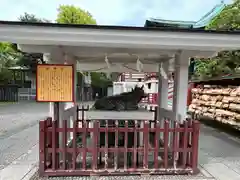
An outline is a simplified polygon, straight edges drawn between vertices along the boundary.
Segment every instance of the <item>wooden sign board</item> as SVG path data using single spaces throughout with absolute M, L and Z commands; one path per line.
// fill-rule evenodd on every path
M 73 102 L 74 100 L 74 70 L 72 65 L 48 64 L 41 64 L 37 66 L 36 81 L 36 100 L 39 102 Z

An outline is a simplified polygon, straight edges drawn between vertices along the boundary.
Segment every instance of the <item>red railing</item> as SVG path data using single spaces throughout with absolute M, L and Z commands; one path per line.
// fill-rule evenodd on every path
M 59 121 L 53 121 L 49 118 L 40 122 L 40 133 L 39 156 L 40 165 L 39 170 L 41 176 L 62 176 L 91 175 L 111 175 L 134 174 L 176 174 L 197 173 L 198 156 L 199 122 L 190 120 L 180 124 L 174 121 L 173 126 L 168 120 L 164 120 L 162 128 L 159 121 L 137 120 L 83 120 L 80 126 L 77 120 L 73 122 L 73 127 L 68 127 L 68 120 L 63 120 L 60 128 Z M 71 142 L 67 142 L 69 134 L 72 134 Z M 93 127 L 88 126 L 91 121 L 93 123 Z

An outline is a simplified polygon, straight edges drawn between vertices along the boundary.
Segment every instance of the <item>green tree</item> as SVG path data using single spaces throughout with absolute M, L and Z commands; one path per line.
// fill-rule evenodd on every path
M 15 44 L 12 45 L 17 51 L 21 52 L 22 55 L 20 59 L 18 60 L 17 65 L 21 66 L 25 66 L 29 68 L 34 72 L 36 71 L 36 67 L 38 63 L 43 64 L 45 63 L 43 59 L 43 54 L 41 53 L 30 53 L 22 52 L 17 49 L 17 45 Z M 50 21 L 45 19 L 37 18 L 34 14 L 30 14 L 25 12 L 24 14 L 19 17 L 19 20 L 23 22 L 38 23 L 49 23 Z
M 234 73 L 239 69 L 240 63 L 240 50 L 235 50 L 231 51 L 224 51 L 220 52 L 214 57 L 210 59 L 197 59 L 195 74 L 195 76 L 197 76 L 202 78 L 209 77 L 213 77 L 221 75 L 230 73 Z M 240 0 L 236 0 L 231 4 L 227 5 L 222 12 L 218 15 L 207 25 L 205 29 L 207 30 L 226 31 L 232 31 L 239 30 L 240 28 Z
M 0 82 L 7 82 L 11 80 L 12 76 L 11 70 L 10 72 L 8 69 L 8 68 L 13 66 L 16 65 L 17 60 L 21 57 L 21 54 L 16 51 L 15 50 L 12 46 L 12 44 L 8 43 L 0 42 Z
M 103 88 L 109 85 L 111 85 L 112 81 L 109 79 L 107 77 L 105 73 L 92 72 L 91 75 L 92 85 L 97 87 L 101 87 Z
M 71 5 L 60 5 L 58 9 L 58 13 L 56 21 L 57 23 L 66 24 L 86 24 L 95 25 L 96 23 L 96 21 L 91 14 L 87 11 L 78 7 Z M 105 76 L 107 75 L 103 73 L 93 72 L 92 71 L 91 76 L 92 85 L 96 87 L 104 87 L 110 84 L 112 82 Z M 81 76 L 81 79 L 83 74 L 79 73 L 79 76 Z
M 24 14 L 19 17 L 19 20 L 23 22 L 27 22 L 38 23 L 49 23 L 50 21 L 49 20 L 37 18 L 34 14 L 30 14 L 25 12 Z
M 89 12 L 82 9 L 78 7 L 76 7 L 72 5 L 60 5 L 59 9 L 58 7 L 57 23 L 68 24 L 93 24 L 93 25 L 97 24 L 95 19 L 93 17 Z
M 212 20 L 206 28 L 208 30 L 233 30 L 240 29 L 240 0 L 234 0 L 234 2 L 233 3 L 226 6 L 223 11 Z

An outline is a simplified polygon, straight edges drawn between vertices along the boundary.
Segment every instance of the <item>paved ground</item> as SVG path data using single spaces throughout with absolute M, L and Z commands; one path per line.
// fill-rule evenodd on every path
M 199 161 L 200 165 L 213 176 L 217 179 L 222 180 L 235 180 L 240 179 L 240 140 L 218 130 L 202 125 L 201 130 L 200 138 Z
M 44 103 L 34 103 L 36 102 L 27 103 L 21 102 L 23 103 L 1 105 L 0 108 L 0 139 L 8 137 L 12 135 L 20 132 L 23 130 L 33 126 L 37 125 L 39 120 L 47 116 L 48 114 L 48 104 Z
M 206 126 L 201 124 L 200 144 L 199 153 L 199 168 L 202 172 L 195 176 L 149 176 L 151 177 L 145 176 L 132 176 L 110 177 L 101 177 L 97 179 L 108 180 L 118 179 L 121 180 L 130 180 L 134 179 L 145 180 L 147 179 L 152 180 L 160 179 L 171 180 L 175 180 L 179 179 L 180 180 L 240 180 L 240 140 L 231 136 L 227 134 Z M 78 177 L 67 177 L 61 178 L 48 178 L 51 180 L 89 180 L 94 178 Z M 38 176 L 36 173 L 31 180 L 39 180 Z M 47 180 L 42 178 L 41 180 Z
M 48 115 L 48 105 L 46 104 L 26 103 L 28 104 L 1 105 L 0 110 L 0 180 L 27 180 L 37 171 L 38 155 L 38 121 L 47 115 Z M 192 179 L 207 179 L 230 180 L 240 179 L 240 140 L 232 137 L 229 135 L 218 131 L 206 126 L 202 125 L 200 139 L 199 162 L 202 173 L 194 177 L 186 176 L 174 176 L 132 177 L 119 177 L 119 179 Z M 73 178 L 67 177 L 69 178 L 51 178 L 54 179 L 89 179 L 87 178 L 81 178 L 77 177 Z M 22 172 L 29 173 L 24 176 L 19 176 Z M 36 174 L 31 179 L 39 179 Z M 109 177 L 106 179 L 118 179 L 115 177 Z M 103 180 L 107 178 L 99 178 Z
M 24 154 L 35 145 L 38 144 L 38 121 L 46 116 L 48 108 L 47 104 L 25 103 L 19 104 L 11 104 L 1 105 L 0 110 L 0 171 L 7 166 L 13 162 L 17 161 L 20 156 Z

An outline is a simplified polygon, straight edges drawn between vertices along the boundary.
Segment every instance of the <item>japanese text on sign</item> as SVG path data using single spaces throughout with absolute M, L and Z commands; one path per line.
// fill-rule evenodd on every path
M 38 65 L 37 70 L 37 101 L 48 102 L 72 102 L 73 100 L 73 66 L 65 65 Z

